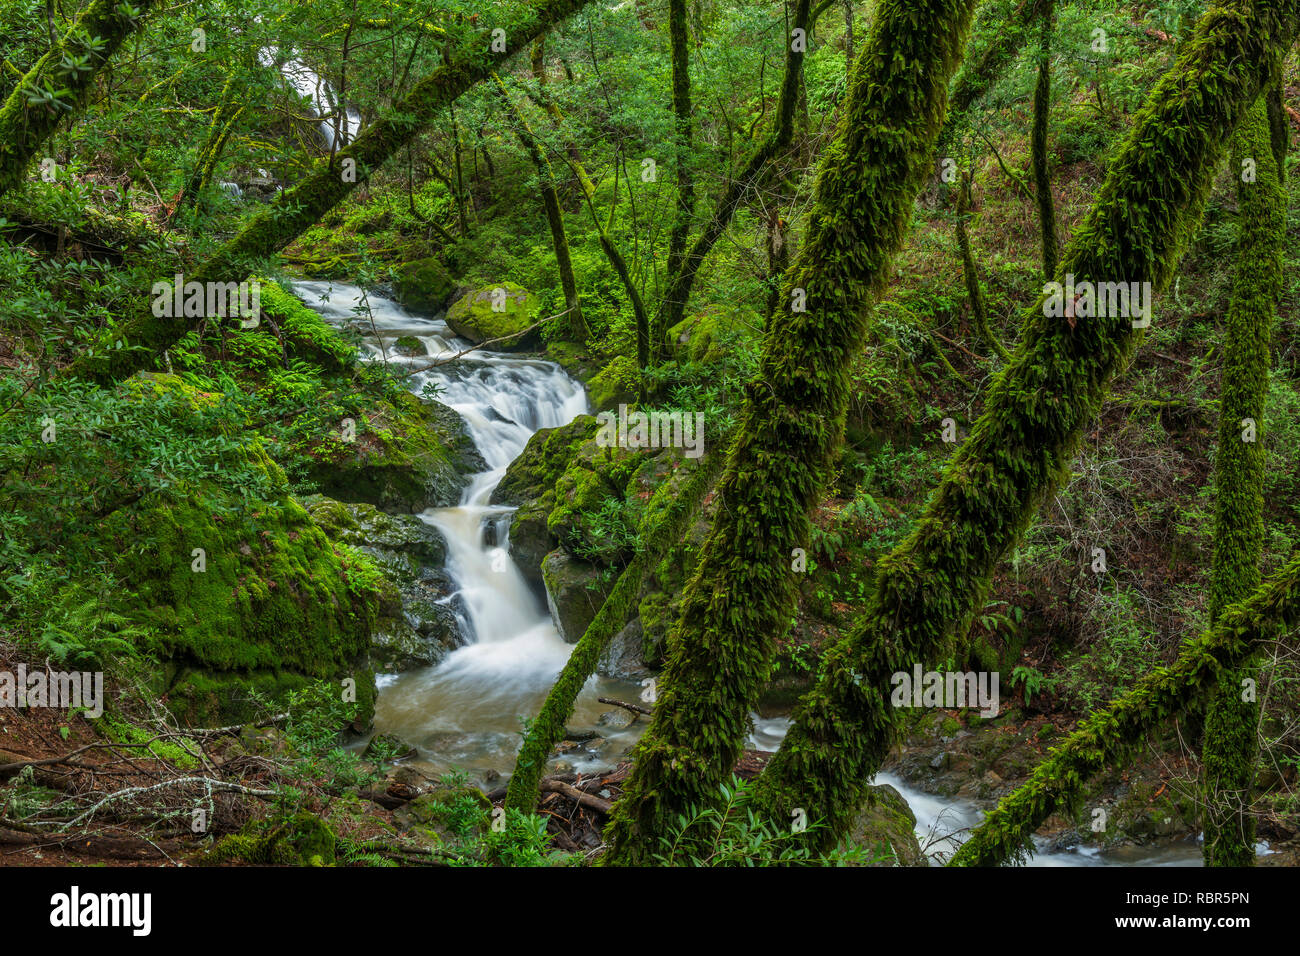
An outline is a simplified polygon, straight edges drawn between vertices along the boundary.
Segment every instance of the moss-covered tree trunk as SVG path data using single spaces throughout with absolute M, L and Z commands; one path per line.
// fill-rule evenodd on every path
M 670 277 L 668 289 L 657 309 L 651 325 L 651 351 L 655 353 L 657 341 L 666 341 L 666 332 L 683 319 L 696 274 L 713 247 L 726 230 L 737 209 L 768 164 L 785 150 L 793 138 L 793 123 L 810 15 L 810 0 L 797 0 L 790 31 L 800 30 L 801 42 L 795 42 L 792 36 L 786 38 L 787 51 L 784 76 L 773 127 L 766 138 L 750 157 L 741 171 L 731 182 L 716 206 L 709 220 L 686 254 L 677 273 Z
M 0 196 L 21 184 L 29 164 L 61 120 L 83 108 L 100 71 L 154 4 L 151 0 L 135 0 L 135 16 L 126 15 L 119 0 L 94 0 L 79 17 L 64 37 L 38 60 L 18 83 L 0 108 Z M 83 60 L 90 69 L 65 71 L 63 63 Z M 57 92 L 54 99 L 41 102 L 40 97 L 49 95 L 50 90 Z M 93 49 L 87 46 L 86 40 L 102 41 Z
M 1031 157 L 1040 227 L 1044 279 L 1049 281 L 1054 277 L 1058 258 L 1055 209 L 1048 167 L 1048 153 L 1047 144 L 1051 97 L 1051 47 L 1054 0 L 1047 0 L 1042 4 L 1038 71 L 1033 104 L 1033 122 L 1031 132 Z
M 1225 609 L 1206 634 L 1186 643 L 1173 665 L 1161 667 L 1139 680 L 1134 689 L 1083 721 L 1015 791 L 1002 799 L 951 859 L 949 866 L 991 866 L 1022 858 L 1033 848 L 1032 834 L 1052 813 L 1077 809 L 1085 783 L 1102 769 L 1122 763 L 1172 716 L 1198 713 L 1216 690 L 1221 676 L 1240 667 L 1268 641 L 1278 639 L 1300 623 L 1300 559 L 1299 555 L 1244 601 Z
M 960 177 L 957 212 L 956 235 L 963 271 L 963 275 L 972 314 L 972 323 L 980 334 L 1003 360 L 1010 360 L 1010 354 L 995 336 L 989 324 L 987 308 L 980 283 L 968 233 L 968 225 L 972 196 L 972 178 L 969 170 L 963 170 Z
M 538 798 L 538 784 L 550 750 L 558 743 L 573 712 L 575 699 L 594 670 L 609 642 L 627 621 L 646 574 L 658 565 L 671 546 L 679 543 L 690 520 L 720 470 L 721 455 L 701 460 L 683 481 L 670 477 L 656 491 L 649 502 L 638 533 L 639 550 L 620 576 L 575 648 L 526 735 L 508 787 L 505 806 L 532 811 Z
M 522 115 L 510 100 L 508 92 L 498 75 L 494 73 L 492 79 L 499 98 L 537 172 L 544 209 L 547 219 L 566 305 L 568 337 L 579 344 L 585 343 L 588 332 L 583 316 L 560 204 L 552 168 L 543 148 Z
M 194 168 L 188 178 L 176 207 L 177 211 L 194 204 L 199 196 L 209 185 L 226 142 L 239 116 L 243 111 L 244 105 L 237 102 L 234 95 L 235 75 L 231 74 L 223 86 L 219 102 L 213 113 L 204 143 L 196 157 Z
M 686 0 L 669 0 L 669 26 L 672 68 L 672 103 L 675 122 L 674 137 L 674 158 L 677 182 L 677 198 L 675 215 L 670 235 L 667 263 L 667 278 L 670 291 L 674 288 L 673 280 L 682 268 L 694 213 L 695 198 L 692 147 L 692 112 L 689 64 L 689 37 Z M 663 357 L 666 346 L 666 328 L 651 329 L 651 361 L 658 361 Z M 662 310 L 656 315 L 665 315 Z
M 688 806 L 710 804 L 738 757 L 748 728 L 748 716 L 770 672 L 776 642 L 791 621 L 799 562 L 794 550 L 807 545 L 810 511 L 821 496 L 826 471 L 841 440 L 849 390 L 849 370 L 865 335 L 867 305 L 887 280 L 889 262 L 904 240 L 918 190 L 926 175 L 943 118 L 947 87 L 965 41 L 974 0 L 883 0 L 859 58 L 840 123 L 819 169 L 808 233 L 787 276 L 783 306 L 768 327 L 757 375 L 750 386 L 719 489 L 719 513 L 683 599 L 682 615 L 668 638 L 668 657 L 651 726 L 635 753 L 635 767 L 607 832 L 609 863 L 642 863 L 669 822 Z
M 1225 608 L 1244 599 L 1259 585 L 1259 562 L 1263 546 L 1264 432 L 1273 318 L 1281 294 L 1285 225 L 1285 199 L 1272 146 L 1267 104 L 1270 95 L 1264 93 L 1255 104 L 1238 133 L 1231 168 L 1236 177 L 1240 228 L 1234 283 L 1225 324 L 1224 366 L 1221 380 L 1219 438 L 1215 463 L 1216 519 L 1209 607 L 1211 624 L 1218 620 Z M 1252 866 L 1255 858 L 1255 821 L 1251 809 L 1258 745 L 1259 706 L 1254 692 L 1257 670 L 1248 666 L 1220 673 L 1218 690 L 1207 713 L 1202 754 L 1204 767 L 1204 859 L 1207 866 Z
M 466 43 L 447 63 L 417 83 L 391 112 L 375 121 L 351 143 L 335 155 L 332 163 L 322 162 L 298 184 L 280 194 L 271 204 L 194 272 L 186 281 L 238 282 L 246 278 L 261 260 L 284 248 L 407 143 L 444 108 L 475 84 L 487 78 L 501 62 L 524 48 L 551 26 L 585 6 L 590 0 L 545 0 L 532 8 L 532 16 L 524 22 L 504 25 L 505 51 L 493 54 L 491 28 L 485 29 L 473 40 Z M 105 345 L 70 366 L 69 373 L 108 384 L 148 366 L 201 319 L 155 318 L 148 308 L 153 298 L 142 290 L 136 316 L 111 336 L 124 344 L 119 350 Z
M 1131 317 L 1115 315 L 1075 319 L 1048 316 L 1042 302 L 1027 311 L 1019 346 L 1010 365 L 994 380 L 985 407 L 908 537 L 877 565 L 877 578 L 865 611 L 848 636 L 824 655 L 821 679 L 795 710 L 794 722 L 780 750 L 759 778 L 756 805 L 772 817 L 785 820 L 796 806 L 828 826 L 813 837 L 821 843 L 843 833 L 895 738 L 901 718 L 889 702 L 892 675 L 920 663 L 928 669 L 940 664 L 983 603 L 994 567 L 1020 538 L 1042 500 L 1059 487 L 1083 430 L 1097 413 L 1111 378 L 1126 365 L 1139 338 Z M 1207 11 L 1137 117 L 1064 261 L 1078 281 L 1147 282 L 1157 292 L 1168 282 L 1181 250 L 1197 226 L 1213 174 L 1232 132 L 1275 71 L 1278 57 L 1294 40 L 1300 17 L 1300 0 L 1243 0 Z

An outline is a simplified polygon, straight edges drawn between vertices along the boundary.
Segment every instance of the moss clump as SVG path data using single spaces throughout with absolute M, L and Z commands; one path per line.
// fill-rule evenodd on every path
M 722 360 L 726 354 L 728 341 L 735 336 L 755 337 L 764 324 L 762 318 L 751 309 L 714 305 L 695 315 L 689 316 L 669 329 L 668 335 L 678 361 L 709 364 Z
M 369 415 L 356 423 L 354 440 L 346 440 L 342 428 L 338 435 L 318 440 L 306 450 L 313 460 L 306 475 L 324 495 L 345 501 L 368 503 L 389 511 L 419 512 L 427 508 L 455 505 L 468 475 L 485 467 L 458 414 L 437 402 L 423 401 L 408 393 L 397 393 L 390 401 L 378 403 Z
M 513 282 L 499 282 L 467 293 L 453 304 L 446 314 L 446 321 L 455 332 L 475 343 L 492 342 L 492 347 L 504 350 L 534 348 L 540 343 L 539 331 L 528 329 L 537 321 L 540 302 L 539 297 Z
M 406 309 L 417 312 L 434 313 L 445 309 L 455 289 L 455 281 L 450 272 L 437 257 L 428 257 L 403 264 L 394 270 L 394 292 L 396 300 Z
M 201 862 L 212 865 L 229 862 L 238 862 L 255 865 L 310 866 L 330 866 L 335 864 L 336 837 L 328 825 L 318 817 L 308 812 L 300 812 L 291 816 L 252 821 L 237 834 L 223 837 Z
M 587 384 L 588 392 L 591 403 L 596 410 L 607 410 L 616 409 L 619 404 L 630 404 L 636 401 L 640 385 L 640 373 L 634 359 L 625 355 L 619 355 L 606 364 Z

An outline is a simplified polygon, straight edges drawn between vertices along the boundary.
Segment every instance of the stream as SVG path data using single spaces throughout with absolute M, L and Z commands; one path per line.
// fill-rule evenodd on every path
M 439 400 L 462 416 L 489 470 L 472 476 L 456 507 L 426 510 L 420 517 L 443 534 L 448 546 L 447 570 L 465 611 L 457 619 L 466 643 L 434 666 L 379 676 L 375 732 L 393 734 L 419 748 L 421 762 L 437 773 L 460 768 L 479 778 L 509 774 L 521 741 L 521 718 L 535 716 L 572 650 L 553 625 L 543 596 L 532 589 L 509 556 L 508 533 L 513 508 L 488 504 L 492 492 L 536 430 L 560 426 L 589 410 L 584 388 L 554 363 L 533 357 L 478 351 L 453 363 L 410 375 L 410 389 L 418 395 L 428 381 L 443 387 Z M 370 359 L 408 367 L 455 355 L 472 344 L 456 336 L 442 319 L 412 315 L 387 298 L 368 295 L 369 317 L 357 317 L 362 290 L 342 282 L 296 282 L 296 293 L 334 325 L 360 328 Z M 637 701 L 639 686 L 593 675 L 579 695 L 569 726 L 576 730 L 598 729 L 600 735 L 563 755 L 573 770 L 589 773 L 612 767 L 645 729 L 644 719 L 621 729 L 602 725 L 601 717 L 612 709 L 596 700 L 599 695 Z M 915 813 L 917 837 L 931 860 L 943 860 L 961 842 L 962 832 L 981 821 L 984 811 L 971 801 L 938 797 L 915 790 L 891 773 L 881 772 L 874 782 L 895 786 Z M 1192 840 L 1103 852 L 1089 846 L 1049 852 L 1045 841 L 1035 838 L 1040 849 L 1030 866 L 1201 866 L 1201 846 Z M 747 747 L 776 751 L 790 722 L 786 717 L 759 718 L 756 713 Z M 395 352 L 394 343 L 405 335 L 422 341 L 428 355 L 409 357 Z

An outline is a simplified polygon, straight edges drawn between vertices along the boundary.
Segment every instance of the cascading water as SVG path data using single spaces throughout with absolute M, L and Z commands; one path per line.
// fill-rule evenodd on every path
M 560 637 L 540 596 L 533 591 L 508 554 L 508 531 L 513 508 L 488 504 L 491 493 L 535 431 L 565 424 L 588 410 L 584 389 L 553 362 L 479 351 L 457 362 L 413 372 L 407 381 L 418 395 L 429 381 L 443 387 L 438 400 L 460 413 L 489 470 L 473 476 L 456 507 L 427 510 L 421 517 L 440 531 L 448 545 L 447 570 L 465 612 L 461 624 L 467 642 L 434 667 L 381 677 L 375 727 L 420 747 L 423 756 L 438 769 L 509 772 L 520 742 L 520 717 L 534 716 L 573 648 Z M 357 323 L 372 360 L 419 369 L 469 348 L 470 343 L 457 339 L 443 320 L 411 316 L 386 298 L 368 296 L 369 315 Z M 361 290 L 341 283 L 301 282 L 294 287 L 303 300 L 337 325 L 354 323 Z M 597 677 L 591 679 L 576 703 L 573 727 L 592 727 L 609 707 L 596 701 L 597 695 L 636 699 L 639 687 Z M 610 764 L 635 737 L 635 731 L 602 729 L 602 736 L 567 757 L 583 770 Z M 423 342 L 428 354 L 411 358 L 397 353 L 394 342 L 405 335 Z

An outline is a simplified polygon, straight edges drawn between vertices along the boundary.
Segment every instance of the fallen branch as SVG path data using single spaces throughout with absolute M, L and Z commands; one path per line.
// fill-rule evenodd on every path
M 546 792 L 554 792 L 569 798 L 580 805 L 607 815 L 612 811 L 613 806 L 612 802 L 600 798 L 586 793 L 566 783 L 548 778 L 539 782 L 539 790 Z
M 434 368 L 455 361 L 468 354 L 499 342 L 519 338 L 536 329 L 547 322 L 562 317 L 573 310 L 567 309 L 559 313 L 542 319 L 525 329 L 479 343 L 452 356 L 446 357 L 417 368 L 412 368 L 399 373 L 402 376 L 407 376 Z
M 635 713 L 649 716 L 653 714 L 652 709 L 635 704 L 622 701 L 617 699 L 602 697 L 597 697 L 598 702 L 604 703 L 623 708 Z

